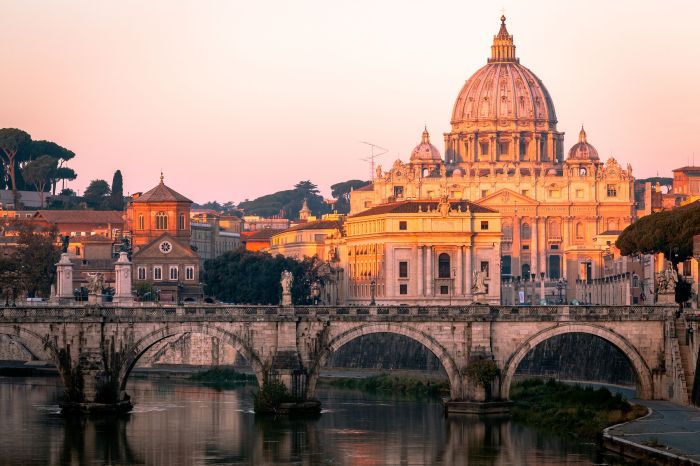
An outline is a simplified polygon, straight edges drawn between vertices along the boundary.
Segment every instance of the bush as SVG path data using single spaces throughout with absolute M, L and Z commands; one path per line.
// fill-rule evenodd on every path
M 499 368 L 494 360 L 481 357 L 472 360 L 467 367 L 467 375 L 475 384 L 487 388 L 495 378 L 499 376 Z
M 274 413 L 278 411 L 280 404 L 299 401 L 291 395 L 286 387 L 282 382 L 276 381 L 271 382 L 266 382 L 258 392 L 254 396 L 254 408 L 256 413 Z

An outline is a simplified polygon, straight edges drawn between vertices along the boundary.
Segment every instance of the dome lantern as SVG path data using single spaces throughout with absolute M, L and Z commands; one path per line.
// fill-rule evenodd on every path
M 492 56 L 487 62 L 490 63 L 519 62 L 515 55 L 515 46 L 513 42 L 513 36 L 508 33 L 505 23 L 506 18 L 503 14 L 501 17 L 501 25 L 498 34 L 494 36 L 493 44 L 491 48 L 492 52 Z

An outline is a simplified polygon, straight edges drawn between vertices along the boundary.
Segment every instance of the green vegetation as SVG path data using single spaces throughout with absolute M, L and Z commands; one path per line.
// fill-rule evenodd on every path
M 647 414 L 647 409 L 641 406 L 629 404 L 619 393 L 614 395 L 605 388 L 596 389 L 566 384 L 553 381 L 543 382 L 539 380 L 528 380 L 513 384 L 510 391 L 510 399 L 515 402 L 512 414 L 514 420 L 561 435 L 584 439 L 596 439 L 604 428 L 619 423 L 632 420 Z
M 238 207 L 244 211 L 248 215 L 257 215 L 265 217 L 276 216 L 280 216 L 289 219 L 297 219 L 299 210 L 301 209 L 304 199 L 306 199 L 309 207 L 313 214 L 319 216 L 329 210 L 316 185 L 308 181 L 301 181 L 295 185 L 293 189 L 281 191 L 275 193 L 262 196 L 251 201 L 247 200 L 240 203 Z
M 353 179 L 331 185 L 331 194 L 336 200 L 336 211 L 341 214 L 347 214 L 350 210 L 350 191 L 363 187 L 369 184 L 369 182 L 360 180 Z
M 499 375 L 499 369 L 496 363 L 493 359 L 489 359 L 482 357 L 478 357 L 470 362 L 467 368 L 467 376 L 477 385 L 486 388 L 486 396 L 488 400 L 490 397 L 490 389 L 492 381 Z
M 381 374 L 364 378 L 340 378 L 329 380 L 322 380 L 322 382 L 334 387 L 353 389 L 357 389 L 373 393 L 397 394 L 424 397 L 433 397 L 438 398 L 449 393 L 449 383 L 445 380 L 425 380 L 417 378 L 390 374 Z
M 285 269 L 293 273 L 292 296 L 293 304 L 308 304 L 312 303 L 311 286 L 315 281 L 322 285 L 326 281 L 322 271 L 322 262 L 317 258 L 306 258 L 301 261 L 279 255 L 275 256 L 261 252 L 253 252 L 240 249 L 206 261 L 203 279 L 206 293 L 224 302 L 255 304 L 279 304 L 281 296 L 280 276 Z
M 266 382 L 261 389 L 254 395 L 254 409 L 256 413 L 276 413 L 282 403 L 291 403 L 299 401 L 291 395 L 284 384 L 278 381 Z
M 198 372 L 190 376 L 190 380 L 218 386 L 238 385 L 241 384 L 253 383 L 257 381 L 256 377 L 252 374 L 246 374 L 238 372 L 231 368 L 224 368 L 216 367 L 202 372 Z
M 5 303 L 14 302 L 16 298 L 25 293 L 30 297 L 49 297 L 51 285 L 55 282 L 56 269 L 55 264 L 59 260 L 60 252 L 54 241 L 57 234 L 55 230 L 41 230 L 37 226 L 23 222 L 12 222 L 10 226 L 18 231 L 17 247 L 7 256 L 0 256 L 0 290 Z
M 700 234 L 700 201 L 671 210 L 653 213 L 638 220 L 627 227 L 620 235 L 616 241 L 616 245 L 623 255 L 648 254 L 663 252 L 668 255 L 669 249 L 673 249 L 673 253 L 669 259 L 675 264 L 683 261 L 692 256 L 693 252 L 692 240 L 694 235 Z

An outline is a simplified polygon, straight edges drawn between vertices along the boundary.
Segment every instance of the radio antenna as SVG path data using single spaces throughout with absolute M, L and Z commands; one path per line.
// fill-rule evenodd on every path
M 360 143 L 370 146 L 371 152 L 369 156 L 364 158 L 359 159 L 370 163 L 370 176 L 369 181 L 373 180 L 375 172 L 375 159 L 389 152 L 389 150 L 382 147 L 372 143 L 364 141 L 360 141 Z

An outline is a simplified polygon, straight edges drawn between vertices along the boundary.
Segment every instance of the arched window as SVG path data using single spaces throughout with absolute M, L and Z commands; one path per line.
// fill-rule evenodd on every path
M 450 278 L 450 256 L 446 253 L 441 253 L 438 258 L 438 278 Z
M 528 223 L 523 223 L 521 227 L 521 239 L 528 240 L 531 238 L 531 232 L 530 227 Z
M 507 223 L 502 225 L 502 230 L 503 240 L 507 240 L 508 241 L 512 240 L 512 225 L 511 225 Z
M 138 217 L 138 229 L 140 230 L 144 230 L 145 228 L 145 222 L 144 215 L 140 214 Z
M 576 224 L 575 231 L 576 239 L 584 239 L 584 227 L 582 223 L 580 222 Z
M 584 177 L 587 175 L 587 171 L 585 167 L 580 167 L 579 170 L 579 176 Z
M 167 230 L 168 228 L 168 217 L 166 213 L 161 211 L 156 213 L 156 229 L 159 230 Z

